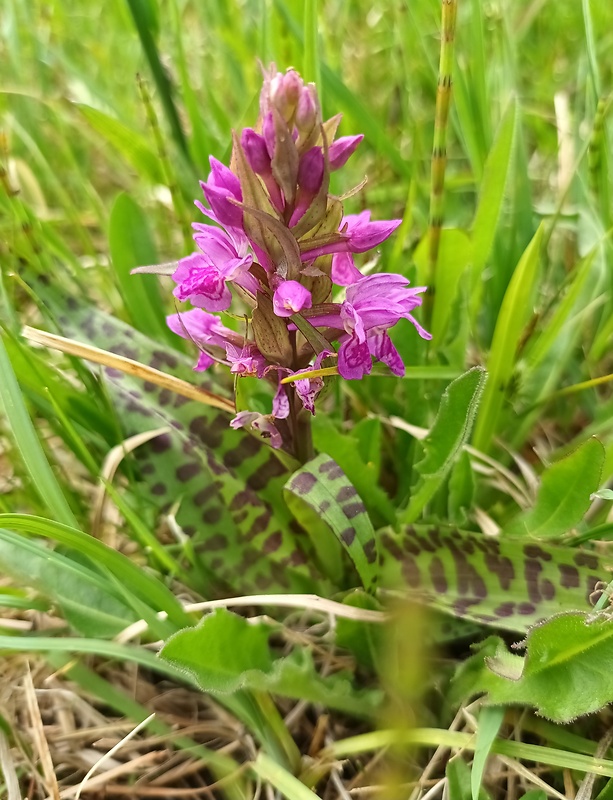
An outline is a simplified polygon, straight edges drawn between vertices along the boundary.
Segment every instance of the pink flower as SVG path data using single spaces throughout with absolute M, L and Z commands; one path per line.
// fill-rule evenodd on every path
M 194 238 L 202 252 L 197 252 L 180 260 L 177 268 L 172 277 L 177 284 L 173 294 L 181 301 L 189 300 L 194 306 L 211 311 L 224 311 L 231 305 L 231 293 L 226 282 L 235 282 L 253 294 L 257 292 L 258 286 L 257 281 L 248 271 L 253 261 L 253 255 L 249 252 L 247 239 L 238 229 L 230 233 L 209 225 L 197 223 Z
M 280 283 L 273 296 L 273 307 L 276 315 L 282 317 L 288 317 L 306 308 L 311 308 L 312 304 L 312 299 L 310 291 L 296 281 L 291 280 L 287 280 Z
M 260 414 L 256 412 L 242 411 L 237 414 L 230 422 L 230 426 L 235 429 L 246 427 L 250 427 L 259 432 L 262 437 L 270 440 L 270 444 L 273 448 L 278 449 L 282 447 L 283 443 L 281 435 L 270 416 Z
M 254 342 L 246 342 L 241 349 L 230 343 L 227 345 L 226 350 L 228 362 L 231 364 L 231 373 L 244 377 L 253 376 L 260 378 L 264 376 L 265 369 L 268 365 L 266 360 L 259 351 Z
M 379 245 L 391 235 L 401 223 L 400 219 L 390 220 L 370 221 L 370 210 L 366 210 L 357 215 L 348 215 L 343 218 L 339 231 L 344 237 L 342 241 L 322 245 L 314 244 L 311 249 L 307 249 L 309 242 L 305 241 L 301 255 L 303 261 L 310 261 L 319 256 L 337 253 L 360 253 L 365 252 Z
M 240 336 L 223 325 L 218 317 L 198 309 L 191 310 L 167 316 L 167 324 L 172 331 L 181 337 L 192 341 L 201 348 L 199 359 L 194 369 L 202 372 L 218 360 L 223 359 L 229 341 L 236 344 L 243 340 Z M 220 359 L 212 358 L 206 348 L 209 350 L 218 348 Z

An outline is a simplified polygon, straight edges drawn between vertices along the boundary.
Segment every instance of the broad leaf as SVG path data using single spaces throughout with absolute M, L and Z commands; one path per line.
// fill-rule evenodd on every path
M 321 454 L 296 472 L 287 483 L 285 487 L 288 494 L 288 502 L 293 505 L 300 521 L 300 505 L 293 502 L 294 498 L 309 507 L 331 530 L 348 552 L 356 568 L 364 587 L 368 590 L 373 588 L 377 580 L 377 547 L 375 533 L 361 497 L 337 463 L 325 454 Z
M 185 535 L 185 556 L 193 569 L 196 588 L 209 596 L 220 593 L 270 590 L 311 591 L 315 588 L 312 570 L 289 527 L 291 516 L 282 498 L 281 488 L 286 478 L 286 470 L 272 449 L 242 430 L 235 431 L 229 427 L 230 415 L 175 395 L 168 390 L 107 367 L 103 373 L 126 436 L 160 427 L 168 427 L 171 432 L 160 436 L 136 450 L 134 454 L 148 489 L 146 502 L 165 512 L 177 503 L 176 521 Z M 37 285 L 37 290 L 53 310 L 64 335 L 98 346 L 156 368 L 218 394 L 225 391 L 210 373 L 196 378 L 190 358 L 158 344 L 124 323 L 72 298 L 66 302 L 44 285 Z
M 220 609 L 204 618 L 198 626 L 180 631 L 169 639 L 160 653 L 161 658 L 187 674 L 205 691 L 224 695 L 246 688 L 266 691 L 333 707 L 359 716 L 372 716 L 382 700 L 382 692 L 355 691 L 348 674 L 337 673 L 325 678 L 318 674 L 309 651 L 305 649 L 295 651 L 284 657 L 276 657 L 269 644 L 270 637 L 279 627 L 260 622 L 253 624 L 243 618 L 224 609 Z
M 604 614 L 593 617 L 584 613 L 570 613 L 557 616 L 530 631 L 524 644 L 527 653 L 524 657 L 509 652 L 502 640 L 490 639 L 486 648 L 471 659 L 459 674 L 457 687 L 464 694 L 487 692 L 488 702 L 502 705 L 522 703 L 534 707 L 538 713 L 560 723 L 566 723 L 579 716 L 595 712 L 613 700 L 613 683 L 611 679 L 611 664 L 613 657 L 613 621 Z
M 377 533 L 380 562 L 379 571 L 379 587 L 411 592 L 411 597 L 446 613 L 476 622 L 518 632 L 525 632 L 537 622 L 558 613 L 573 610 L 588 612 L 592 609 L 592 597 L 598 584 L 608 578 L 608 568 L 612 563 L 592 552 L 505 536 L 493 537 L 440 526 L 415 525 L 404 527 L 398 532 L 388 528 Z
M 581 522 L 591 502 L 591 495 L 599 488 L 605 456 L 605 451 L 601 443 L 593 438 L 585 442 L 571 454 L 547 468 L 541 477 L 541 484 L 534 508 L 527 511 L 511 522 L 505 528 L 504 535 L 528 535 L 535 538 L 553 538 L 569 531 Z

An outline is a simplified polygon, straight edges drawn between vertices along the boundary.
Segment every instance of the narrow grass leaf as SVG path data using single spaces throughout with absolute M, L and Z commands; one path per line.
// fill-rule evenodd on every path
M 189 161 L 190 156 L 186 138 L 183 130 L 173 96 L 173 87 L 168 74 L 162 63 L 155 38 L 154 12 L 155 4 L 150 0 L 126 0 L 146 58 L 150 67 L 171 132 L 176 145 Z
M 489 380 L 483 395 L 483 400 L 476 422 L 473 443 L 474 447 L 485 452 L 490 448 L 492 438 L 497 430 L 499 418 L 515 365 L 517 348 L 524 327 L 528 319 L 533 291 L 538 273 L 540 247 L 543 235 L 543 226 L 541 225 L 521 257 L 506 291 L 495 328 L 492 345 L 487 362 Z
M 471 286 L 473 293 L 481 283 L 482 274 L 493 245 L 508 177 L 510 173 L 515 136 L 517 112 L 517 102 L 514 98 L 510 103 L 500 123 L 495 140 L 486 161 L 479 194 L 479 199 L 472 227 L 473 252 L 471 274 Z M 481 296 L 479 291 L 475 296 Z
M 551 351 L 565 326 L 573 323 L 572 312 L 581 294 L 582 289 L 591 273 L 594 260 L 600 249 L 599 244 L 579 263 L 576 269 L 569 288 L 562 300 L 556 306 L 546 325 L 541 326 L 537 335 L 528 346 L 526 350 L 526 359 L 529 363 L 532 370 L 539 366 Z
M 24 465 L 39 496 L 51 514 L 58 520 L 68 525 L 76 526 L 77 522 L 51 468 L 44 452 L 25 404 L 2 338 L 0 336 L 0 410 L 3 411 L 17 447 L 21 455 Z
M 137 172 L 143 178 L 154 184 L 162 184 L 164 180 L 163 172 L 157 155 L 149 146 L 145 138 L 139 133 L 108 114 L 96 108 L 82 104 L 76 104 L 75 108 L 81 114 L 91 127 L 95 131 L 103 137 L 111 147 L 118 151 Z
M 111 210 L 109 225 L 109 248 L 114 269 L 124 301 L 133 325 L 144 333 L 158 340 L 173 344 L 176 337 L 164 322 L 164 310 L 158 286 L 158 282 L 154 279 L 131 276 L 131 270 L 140 265 L 158 263 L 158 257 L 146 216 L 136 202 L 127 194 L 121 193 L 116 199 Z
M 504 719 L 505 712 L 504 708 L 486 706 L 481 709 L 479 715 L 476 746 L 471 772 L 471 788 L 472 800 L 479 800 L 480 790 L 487 759 L 490 753 L 492 745 L 498 735 Z
M 463 231 L 453 228 L 445 228 L 440 231 L 440 237 L 437 266 L 435 275 L 434 298 L 431 331 L 434 340 L 441 346 L 450 323 L 450 318 L 455 308 L 455 301 L 461 279 L 473 258 L 473 249 L 468 235 Z M 415 252 L 413 257 L 419 271 L 418 283 L 427 282 L 429 250 L 429 235 L 422 239 Z
M 251 769 L 257 776 L 270 784 L 288 800 L 317 800 L 318 796 L 308 788 L 297 778 L 290 772 L 262 752 L 260 752 L 257 757 L 256 761 L 251 765 Z
M 157 611 L 165 611 L 172 622 L 181 627 L 192 624 L 192 618 L 185 613 L 172 593 L 158 580 L 147 573 L 121 553 L 112 549 L 78 529 L 50 520 L 23 514 L 1 514 L 0 525 L 9 529 L 54 540 L 73 549 L 108 569 L 135 594 Z
M 398 745 L 453 748 L 470 751 L 474 751 L 476 744 L 475 734 L 442 729 L 426 728 L 417 728 L 409 731 L 381 730 L 337 741 L 327 747 L 323 753 L 333 758 L 340 758 Z M 613 776 L 613 760 L 596 758 L 571 751 L 514 741 L 496 739 L 492 745 L 491 752 L 511 757 L 583 772 L 595 772 L 600 775 Z
M 0 529 L 0 564 L 2 573 L 23 585 L 34 588 L 60 606 L 67 620 L 83 636 L 103 638 L 114 636 L 137 619 L 131 609 L 115 595 L 110 584 L 99 573 L 59 552 L 4 529 Z

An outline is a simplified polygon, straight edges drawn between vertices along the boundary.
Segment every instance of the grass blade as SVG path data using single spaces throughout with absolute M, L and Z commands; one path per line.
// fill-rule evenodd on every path
M 0 337 L 0 402 L 0 408 L 4 413 L 29 476 L 40 498 L 54 518 L 67 525 L 76 527 L 78 524 L 46 457 L 26 407 L 4 343 Z

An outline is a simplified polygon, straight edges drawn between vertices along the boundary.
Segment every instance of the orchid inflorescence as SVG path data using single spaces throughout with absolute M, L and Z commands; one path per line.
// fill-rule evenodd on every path
M 213 224 L 193 223 L 197 251 L 180 260 L 172 276 L 177 285 L 173 293 L 178 300 L 191 302 L 193 309 L 168 316 L 168 324 L 175 333 L 196 343 L 201 351 L 195 370 L 204 370 L 217 361 L 226 364 L 236 376 L 254 376 L 271 381 L 276 388 L 271 415 L 241 410 L 231 422 L 232 427 L 250 426 L 269 439 L 272 446 L 296 450 L 291 427 L 303 410 L 315 414 L 315 399 L 323 387 L 323 378 L 311 373 L 336 362 L 338 373 L 345 379 L 359 379 L 371 372 L 373 356 L 398 376 L 404 375 L 404 365 L 387 331 L 402 318 L 410 320 L 424 339 L 431 337 L 412 316 L 426 287 L 409 288 L 405 276 L 387 273 L 362 275 L 352 256 L 379 246 L 397 227 L 401 220 L 371 221 L 370 211 L 344 216 L 341 200 L 329 192 L 330 174 L 345 164 L 364 136 L 335 137 L 341 114 L 323 122 L 315 86 L 304 82 L 293 68 L 279 74 L 273 66 L 265 75 L 258 126 L 234 134 L 230 168 L 211 157 L 211 174 L 201 185 L 207 205 L 196 200 L 196 205 Z M 244 336 L 226 327 L 215 313 L 229 310 L 234 294 L 250 312 Z M 347 288 L 343 302 L 333 302 L 333 285 Z

